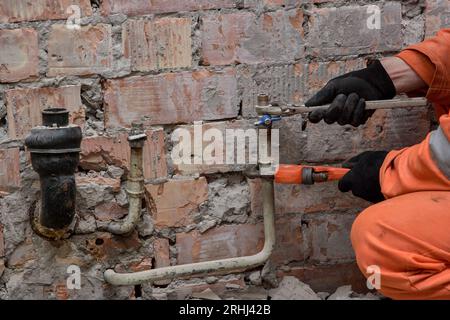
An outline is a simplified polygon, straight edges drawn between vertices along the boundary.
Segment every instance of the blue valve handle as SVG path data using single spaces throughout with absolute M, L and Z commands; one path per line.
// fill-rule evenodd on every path
M 273 122 L 280 121 L 282 117 L 278 116 L 264 115 L 259 118 L 258 122 L 256 122 L 256 125 L 264 125 L 268 126 L 272 124 Z

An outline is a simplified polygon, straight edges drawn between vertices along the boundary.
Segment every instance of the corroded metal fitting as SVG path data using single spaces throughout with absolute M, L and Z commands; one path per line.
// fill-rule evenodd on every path
M 76 187 L 74 174 L 79 162 L 79 156 L 82 137 L 81 127 L 74 125 L 69 125 L 69 112 L 62 108 L 53 108 L 42 111 L 43 126 L 32 128 L 30 135 L 26 138 L 25 143 L 31 155 L 31 162 L 34 170 L 40 175 L 40 205 L 35 208 L 32 213 L 32 225 L 35 232 L 47 238 L 54 239 L 66 238 L 75 217 L 76 197 Z

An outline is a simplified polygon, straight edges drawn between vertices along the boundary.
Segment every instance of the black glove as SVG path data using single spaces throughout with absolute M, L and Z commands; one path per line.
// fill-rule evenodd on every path
M 388 152 L 382 151 L 367 151 L 349 160 L 341 166 L 352 169 L 339 182 L 338 187 L 341 192 L 345 192 L 352 191 L 353 195 L 374 203 L 381 202 L 385 199 L 381 191 L 379 176 L 379 172 Z
M 336 122 L 341 125 L 351 124 L 356 127 L 365 123 L 374 111 L 365 111 L 365 100 L 381 100 L 392 99 L 396 94 L 396 89 L 390 77 L 379 60 L 374 60 L 369 63 L 367 68 L 342 75 L 329 81 L 324 87 L 304 104 L 309 107 L 328 104 L 332 104 L 326 111 L 318 110 L 310 113 L 309 120 L 313 123 L 318 123 L 322 119 L 329 124 Z

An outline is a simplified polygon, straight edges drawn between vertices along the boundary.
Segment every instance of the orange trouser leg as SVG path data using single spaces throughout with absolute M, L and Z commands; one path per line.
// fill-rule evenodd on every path
M 352 228 L 351 238 L 356 255 L 358 266 L 367 277 L 373 274 L 366 269 L 370 266 L 375 265 L 381 269 L 381 293 L 388 297 L 395 299 L 450 299 L 450 192 L 417 192 L 393 198 L 372 206 L 361 213 L 356 220 Z

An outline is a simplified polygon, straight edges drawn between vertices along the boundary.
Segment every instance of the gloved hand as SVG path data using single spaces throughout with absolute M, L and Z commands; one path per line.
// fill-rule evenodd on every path
M 329 124 L 336 122 L 341 125 L 351 124 L 356 127 L 365 123 L 374 111 L 365 111 L 365 100 L 381 100 L 392 99 L 396 94 L 396 89 L 390 77 L 379 60 L 373 60 L 367 68 L 345 74 L 331 80 L 319 91 L 304 104 L 308 107 L 322 105 L 331 103 L 330 107 L 325 111 L 318 110 L 310 113 L 309 120 L 313 123 L 318 123 L 322 119 Z
M 339 182 L 338 187 L 341 192 L 345 192 L 352 191 L 353 195 L 374 203 L 381 202 L 385 199 L 381 191 L 379 176 L 380 169 L 388 153 L 384 151 L 367 151 L 349 160 L 341 166 L 352 169 Z

